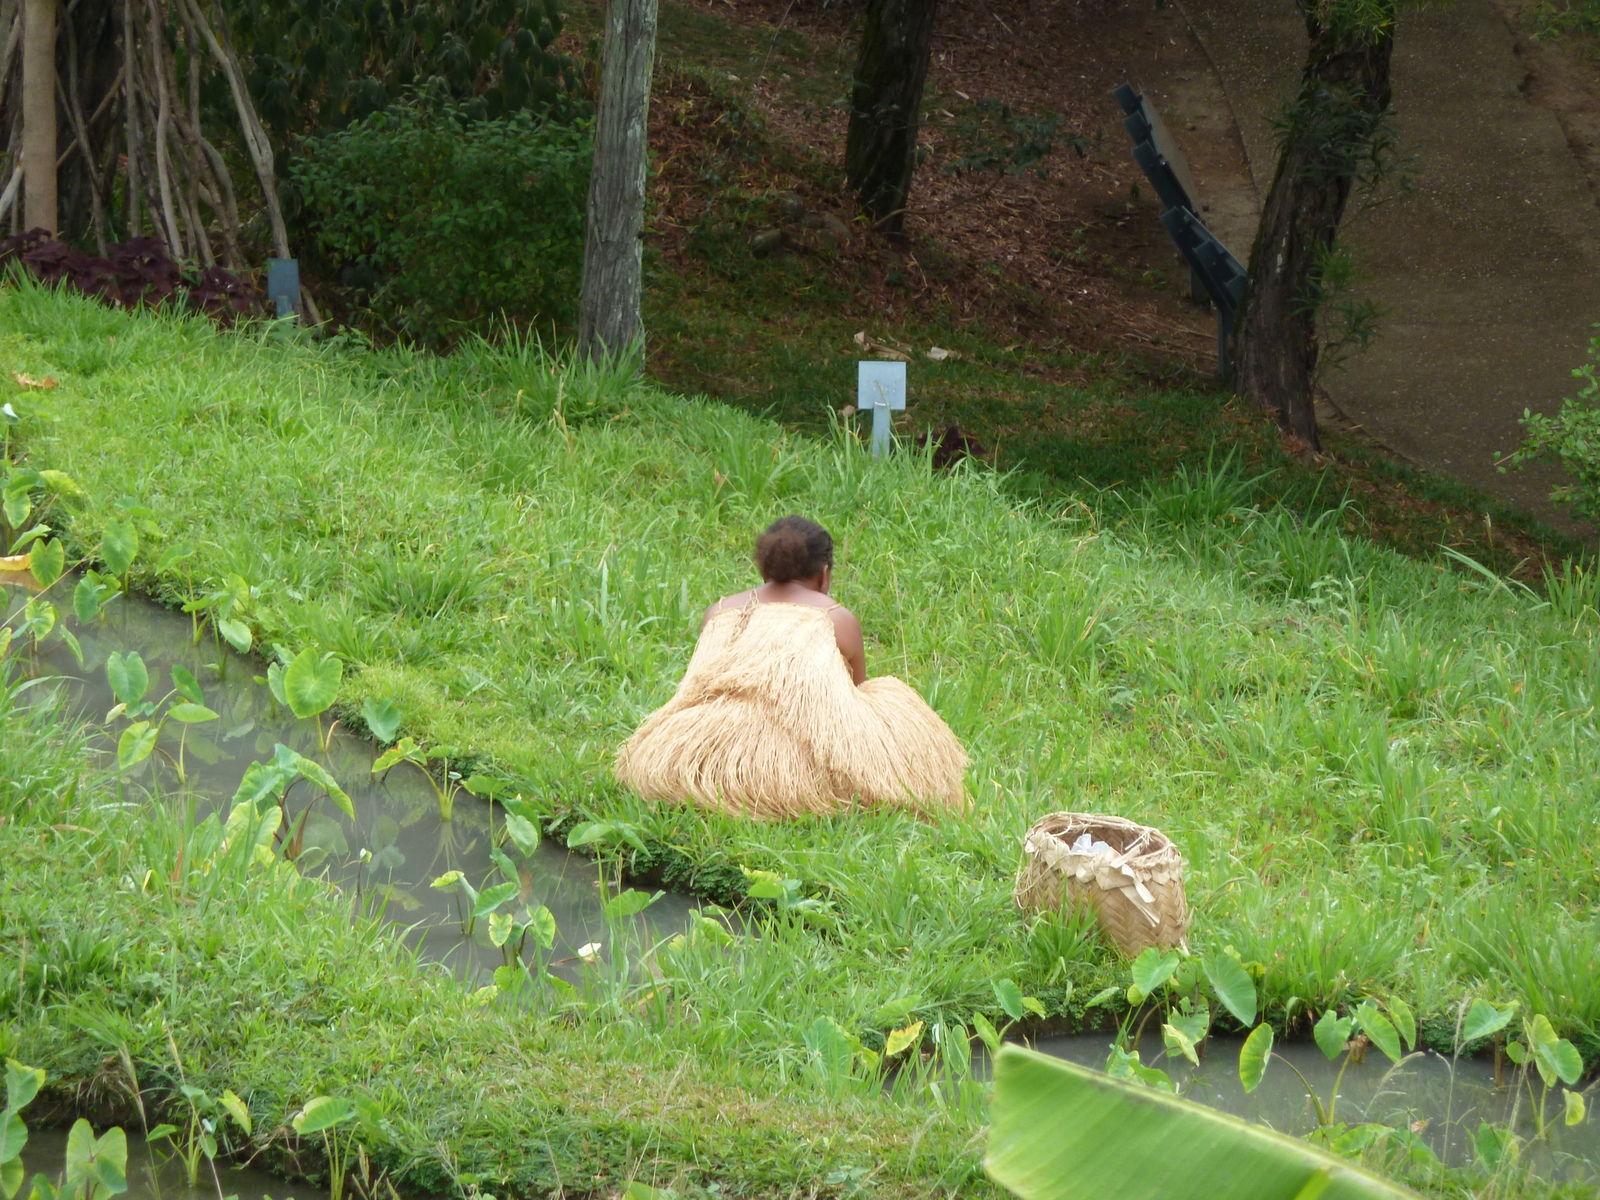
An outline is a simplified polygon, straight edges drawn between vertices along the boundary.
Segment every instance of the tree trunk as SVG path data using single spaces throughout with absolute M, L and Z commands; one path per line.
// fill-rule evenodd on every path
M 1384 151 L 1379 127 L 1389 114 L 1394 4 L 1389 2 L 1387 21 L 1358 26 L 1348 17 L 1332 19 L 1316 6 L 1306 9 L 1310 47 L 1299 94 L 1291 107 L 1273 185 L 1266 199 L 1233 332 L 1237 392 L 1313 449 L 1319 447 L 1313 395 L 1320 341 L 1316 322 L 1321 298 L 1321 267 L 1332 250 L 1353 185 L 1365 174 L 1376 174 Z
M 922 97 L 929 61 L 936 0 L 869 0 L 854 76 L 845 159 L 848 183 L 856 193 L 860 207 L 879 227 L 895 234 L 901 231 L 914 170 Z
M 24 8 L 22 102 L 23 115 L 24 219 L 25 228 L 45 228 L 53 237 L 59 229 L 56 162 L 59 153 L 56 102 L 56 0 L 26 0 Z
M 601 84 L 588 204 L 579 311 L 578 352 L 592 361 L 624 354 L 643 333 L 640 309 L 643 223 L 647 164 L 648 112 L 657 23 L 657 0 L 608 0 Z

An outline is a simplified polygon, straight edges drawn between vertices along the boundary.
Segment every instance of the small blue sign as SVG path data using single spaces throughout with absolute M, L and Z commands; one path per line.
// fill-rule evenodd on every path
M 858 392 L 857 409 L 864 411 L 870 411 L 881 404 L 893 411 L 905 410 L 906 404 L 906 366 L 905 362 L 881 361 L 860 361 L 858 365 Z
M 891 443 L 891 412 L 906 409 L 906 364 L 902 362 L 876 361 L 859 361 L 857 410 L 873 412 L 873 425 L 871 452 L 874 459 L 887 454 Z
M 300 301 L 300 288 L 297 259 L 269 258 L 267 262 L 267 292 L 269 301 L 274 304 L 276 316 L 280 318 L 293 316 Z

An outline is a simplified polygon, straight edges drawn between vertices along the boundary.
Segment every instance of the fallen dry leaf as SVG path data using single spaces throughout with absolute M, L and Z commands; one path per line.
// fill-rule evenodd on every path
M 933 361 L 939 362 L 959 357 L 958 353 L 949 349 L 937 346 L 933 346 L 927 352 L 927 358 Z
M 37 380 L 23 373 L 17 372 L 12 375 L 17 384 L 25 388 L 50 389 L 58 386 L 57 381 L 50 375 L 41 380 Z
M 869 338 L 865 331 L 859 331 L 853 336 L 853 340 L 866 354 L 876 354 L 889 359 L 909 363 L 911 359 L 909 352 L 879 343 Z

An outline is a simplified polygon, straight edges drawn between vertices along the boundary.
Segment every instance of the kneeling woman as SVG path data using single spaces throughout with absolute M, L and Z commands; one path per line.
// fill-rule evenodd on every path
M 912 689 L 894 677 L 866 678 L 862 633 L 857 618 L 827 595 L 832 581 L 833 543 L 825 528 L 801 517 L 777 520 L 758 540 L 755 556 L 764 584 L 711 605 L 685 676 L 671 701 L 648 718 L 621 749 L 614 769 L 617 779 L 653 801 L 687 801 L 737 814 L 766 817 L 829 812 L 852 806 L 893 806 L 919 810 L 962 807 L 966 754 L 947 726 Z

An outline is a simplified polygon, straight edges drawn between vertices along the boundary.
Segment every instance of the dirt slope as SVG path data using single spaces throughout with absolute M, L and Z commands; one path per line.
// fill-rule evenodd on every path
M 1462 0 L 1405 13 L 1397 34 L 1394 84 L 1401 146 L 1414 155 L 1409 193 L 1354 213 L 1345 232 L 1372 276 L 1365 290 L 1389 309 L 1380 336 L 1368 351 L 1327 381 L 1337 406 L 1378 440 L 1404 456 L 1569 528 L 1572 524 L 1546 500 L 1557 473 L 1551 468 L 1499 475 L 1493 459 L 1521 441 L 1517 420 L 1526 408 L 1552 410 L 1570 390 L 1570 370 L 1583 359 L 1591 323 L 1600 318 L 1600 211 L 1555 112 L 1531 102 L 1522 88 L 1528 74 L 1516 53 L 1517 37 L 1490 0 Z M 1185 9 L 1210 55 L 1235 115 L 1258 189 L 1269 182 L 1275 156 L 1269 120 L 1292 90 L 1306 39 L 1292 0 L 1185 0 Z

